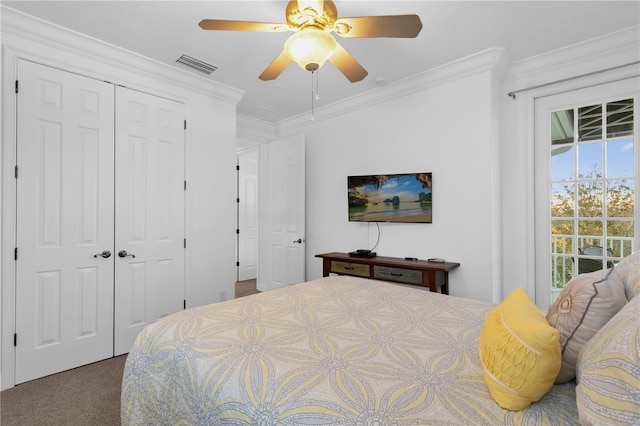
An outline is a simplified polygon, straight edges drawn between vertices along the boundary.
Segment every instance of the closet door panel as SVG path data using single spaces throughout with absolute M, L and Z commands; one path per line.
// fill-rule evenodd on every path
M 184 289 L 184 104 L 124 88 L 117 87 L 116 94 L 116 249 L 123 257 L 116 258 L 115 354 L 127 353 L 133 341 L 143 327 L 170 313 L 183 309 Z
M 17 161 L 18 167 L 16 244 L 18 252 L 16 263 L 16 383 L 22 382 L 113 356 L 113 257 L 93 256 L 106 250 L 113 252 L 114 230 L 113 194 L 114 130 L 114 88 L 109 84 L 20 59 L 18 63 L 19 92 L 17 96 Z

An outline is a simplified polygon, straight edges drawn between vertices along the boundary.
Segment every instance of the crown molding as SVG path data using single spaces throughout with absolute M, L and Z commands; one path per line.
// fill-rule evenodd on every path
M 640 61 L 640 24 L 611 33 L 539 55 L 514 62 L 511 66 L 504 80 L 504 89 L 513 90 L 520 86 L 535 86 L 557 80 L 590 73 Z
M 275 134 L 280 135 L 302 130 L 317 122 L 338 116 L 379 103 L 408 95 L 415 92 L 487 71 L 493 71 L 497 78 L 503 82 L 503 88 L 508 91 L 524 86 L 533 86 L 626 64 L 640 61 L 640 24 L 539 55 L 511 63 L 508 54 L 503 48 L 491 48 L 388 85 L 318 109 L 314 112 L 314 121 L 310 121 L 308 112 L 273 124 Z
M 502 48 L 492 48 L 432 69 L 405 79 L 317 109 L 314 114 L 314 121 L 310 121 L 308 112 L 273 124 L 238 114 L 238 137 L 263 143 L 271 141 L 282 134 L 306 128 L 316 122 L 326 120 L 380 103 L 403 97 L 409 94 L 487 71 L 492 71 L 501 79 L 506 90 L 512 90 L 520 86 L 531 86 L 609 68 L 618 65 L 640 61 L 640 24 L 616 32 L 512 63 L 509 62 L 507 52 Z M 201 93 L 237 106 L 245 92 L 237 89 L 148 58 L 102 41 L 23 13 L 1 4 L 0 11 L 2 33 L 8 34 L 87 59 L 129 71 L 151 79 Z
M 238 140 L 243 142 L 242 145 L 250 144 L 251 142 L 259 144 L 264 143 L 268 143 L 276 139 L 277 135 L 275 126 L 273 123 L 245 115 L 241 114 L 237 114 L 236 122 L 237 128 L 236 132 Z
M 488 71 L 496 72 L 500 78 L 505 74 L 509 64 L 509 59 L 504 48 L 494 47 L 434 68 L 399 81 L 366 92 L 317 109 L 314 113 L 314 120 L 310 122 L 309 113 L 301 114 L 274 124 L 276 134 L 280 135 L 298 131 L 320 121 L 327 120 L 381 103 L 400 98 L 417 92 Z
M 237 105 L 244 95 L 243 91 L 208 79 L 146 57 L 86 35 L 21 12 L 1 4 L 0 9 L 2 33 L 23 39 L 85 59 L 112 66 L 116 68 L 125 70 L 150 79 L 207 95 L 217 99 Z

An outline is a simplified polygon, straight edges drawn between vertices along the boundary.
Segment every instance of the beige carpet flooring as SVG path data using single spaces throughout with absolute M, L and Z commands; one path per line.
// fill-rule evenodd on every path
M 0 393 L 0 426 L 101 426 L 120 425 L 120 392 L 126 355 L 124 355 L 17 385 Z M 235 298 L 257 293 L 256 280 L 249 280 L 236 283 Z
M 251 279 L 249 280 L 236 282 L 235 291 L 235 298 L 237 298 L 253 294 L 258 292 L 256 288 L 256 279 Z
M 120 356 L 21 384 L 0 393 L 0 426 L 38 426 L 42 425 L 53 426 L 120 425 L 120 392 L 123 370 L 126 356 Z

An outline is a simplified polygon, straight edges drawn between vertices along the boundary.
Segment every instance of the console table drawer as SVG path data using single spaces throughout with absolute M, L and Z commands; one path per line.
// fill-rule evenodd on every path
M 423 275 L 422 271 L 418 270 L 400 268 L 383 266 L 373 265 L 373 275 L 375 279 L 388 280 L 411 284 L 421 284 L 423 279 Z
M 331 272 L 340 274 L 344 274 L 360 276 L 368 278 L 370 275 L 370 266 L 365 264 L 360 264 L 347 262 L 333 261 L 331 263 Z

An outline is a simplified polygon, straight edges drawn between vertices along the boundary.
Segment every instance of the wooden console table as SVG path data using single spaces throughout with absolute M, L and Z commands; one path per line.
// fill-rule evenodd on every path
M 331 273 L 346 275 L 357 276 L 372 279 L 426 287 L 433 292 L 439 292 L 449 295 L 448 280 L 448 271 L 461 265 L 459 263 L 449 262 L 440 263 L 423 260 L 408 260 L 401 258 L 379 256 L 368 258 L 351 256 L 346 253 L 333 252 L 314 256 L 323 259 L 323 276 L 327 277 Z

